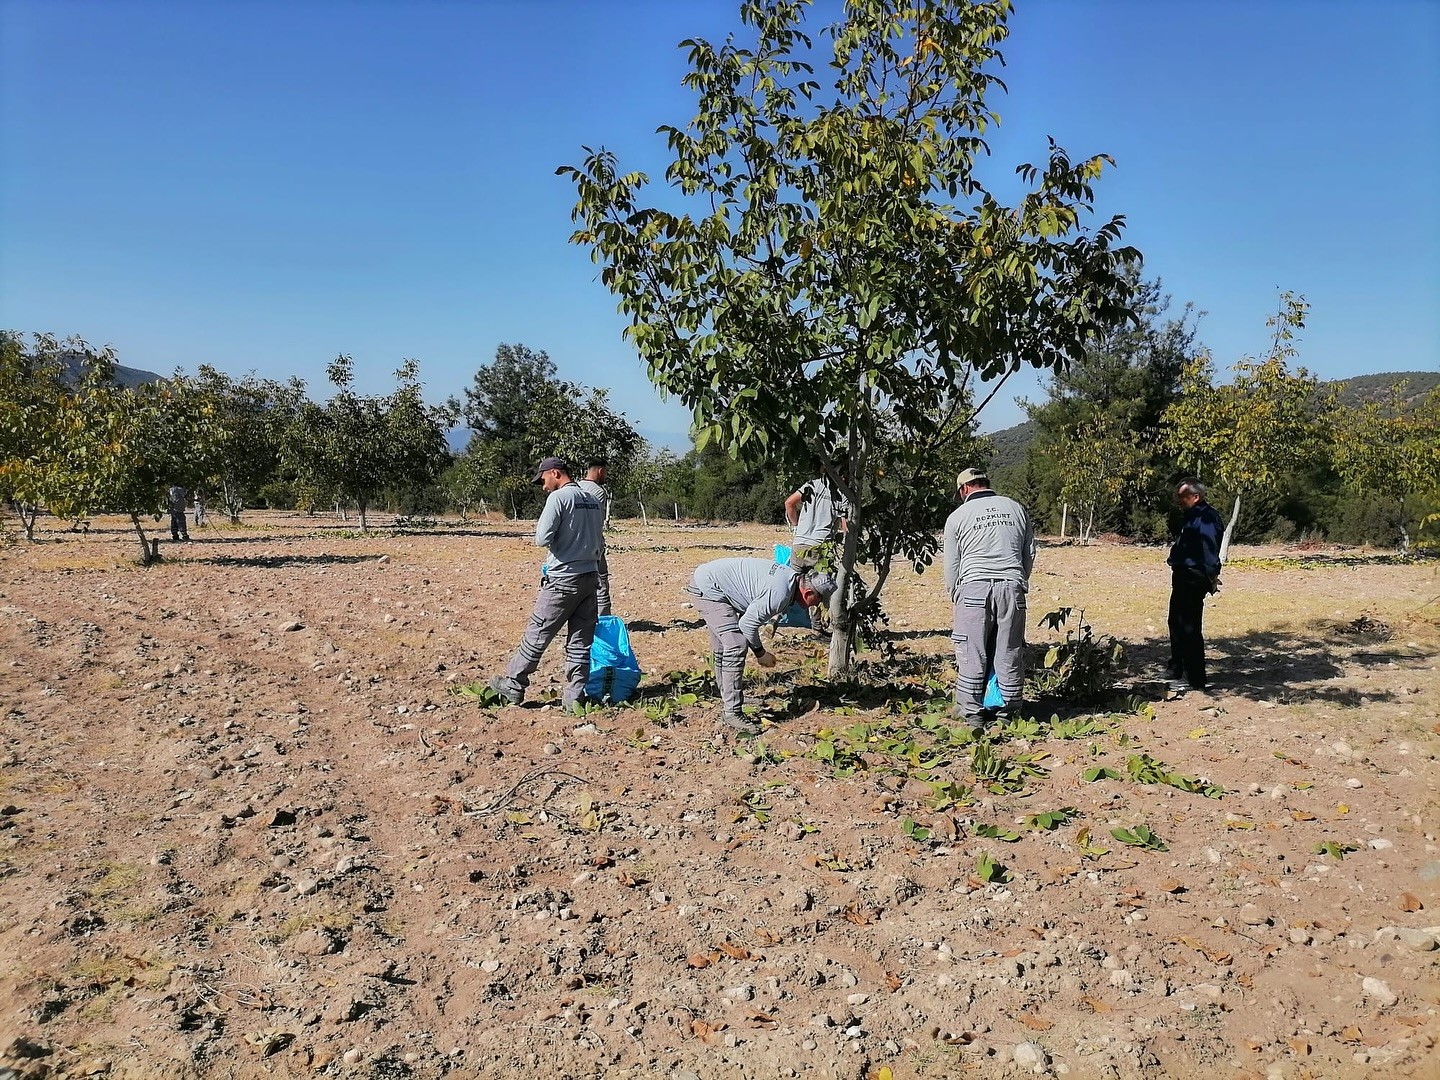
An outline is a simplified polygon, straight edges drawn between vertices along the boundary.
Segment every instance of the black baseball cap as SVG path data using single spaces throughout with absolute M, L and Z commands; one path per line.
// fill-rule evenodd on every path
M 549 471 L 557 469 L 568 475 L 574 475 L 568 462 L 558 457 L 551 456 L 544 458 L 538 463 L 535 474 L 532 478 L 531 484 L 540 484 L 543 478 L 543 474 Z

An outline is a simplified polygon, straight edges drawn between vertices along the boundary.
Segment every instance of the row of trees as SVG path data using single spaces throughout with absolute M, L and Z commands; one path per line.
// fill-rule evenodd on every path
M 1068 512 L 1082 541 L 1098 528 L 1151 540 L 1166 536 L 1173 511 L 1170 495 L 1176 478 L 1190 472 L 1207 480 L 1228 511 L 1227 550 L 1234 531 L 1253 537 L 1280 536 L 1302 529 L 1341 533 L 1348 540 L 1408 545 L 1417 525 L 1440 506 L 1440 387 L 1420 392 L 1403 381 L 1350 401 L 1295 362 L 1309 307 L 1303 297 L 1286 292 L 1268 323 L 1271 339 L 1264 355 L 1239 359 L 1221 383 L 1212 357 L 1196 343 L 1194 312 L 1188 307 L 1173 317 L 1159 282 L 1136 283 L 1138 321 L 1094 341 L 1076 364 L 1051 374 L 1044 400 L 1027 406 L 1035 434 L 1022 461 L 1000 472 L 1003 482 L 1054 528 Z
M 407 360 L 396 373 L 396 387 L 391 394 L 366 396 L 354 391 L 352 358 L 341 355 L 327 369 L 334 394 L 321 404 L 307 399 L 305 383 L 235 378 L 205 366 L 198 373 L 126 386 L 116 381 L 117 359 L 111 348 L 95 349 L 80 339 L 0 333 L 0 493 L 17 507 L 26 537 L 33 540 L 36 517 L 43 507 L 58 516 L 80 518 L 107 511 L 129 516 L 146 563 L 155 557 L 143 520 L 161 511 L 167 487 L 175 484 L 212 490 L 232 522 L 276 477 L 284 477 L 302 507 L 354 504 L 365 528 L 367 511 L 388 487 L 429 482 L 450 462 L 446 436 L 459 411 L 454 402 L 432 407 L 423 400 L 416 362 Z
M 393 393 L 367 396 L 356 392 L 353 360 L 342 354 L 327 367 L 331 397 L 310 401 L 304 382 L 232 377 L 209 366 L 157 381 L 117 380 L 118 359 L 111 348 L 95 349 L 80 339 L 4 332 L 0 334 L 0 496 L 15 506 L 25 537 L 32 539 L 41 509 L 69 519 L 116 511 L 130 517 L 145 559 L 153 558 L 145 520 L 163 509 L 165 488 L 175 483 L 208 493 L 210 505 L 238 524 L 245 508 L 265 505 L 306 510 L 355 508 L 362 530 L 375 506 L 412 513 L 497 507 L 515 516 L 537 512 L 542 495 L 529 481 L 538 458 L 559 453 L 580 467 L 605 461 L 619 512 L 641 516 L 681 509 L 686 516 L 730 520 L 782 521 L 784 496 L 804 477 L 782 478 L 730 457 L 713 444 L 682 456 L 648 446 L 622 414 L 610 409 L 605 392 L 560 379 L 549 356 L 520 344 L 499 346 L 493 361 L 480 367 L 461 401 L 426 405 L 416 363 L 408 359 L 397 372 Z M 461 454 L 450 453 L 446 436 L 462 417 L 472 434 Z

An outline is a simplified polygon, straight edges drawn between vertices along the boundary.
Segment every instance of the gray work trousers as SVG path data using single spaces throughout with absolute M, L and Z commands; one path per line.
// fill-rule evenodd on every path
M 590 664 L 590 652 L 597 620 L 596 592 L 598 575 L 592 572 L 574 577 L 548 577 L 543 579 L 535 601 L 529 623 L 516 652 L 505 671 L 505 681 L 523 696 L 531 674 L 537 670 L 544 652 L 563 625 L 567 626 L 565 649 L 566 688 L 563 694 L 563 704 L 570 705 L 583 700 Z
M 696 597 L 692 602 L 705 620 L 714 656 L 714 665 L 724 713 L 739 715 L 743 704 L 743 673 L 748 645 L 738 625 L 740 614 L 726 601 Z
M 611 596 L 608 563 L 606 555 L 603 551 L 598 561 L 598 580 L 596 593 L 597 609 L 597 614 L 603 616 L 612 614 Z
M 960 585 L 955 605 L 952 635 L 957 671 L 956 704 L 966 718 L 977 719 L 982 715 L 985 690 L 990 672 L 994 671 L 1006 708 L 1012 708 L 1020 702 L 1023 695 L 1026 600 L 1024 585 L 1013 581 L 976 581 Z

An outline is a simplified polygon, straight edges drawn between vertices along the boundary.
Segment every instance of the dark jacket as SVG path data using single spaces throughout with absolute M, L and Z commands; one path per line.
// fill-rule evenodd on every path
M 1211 504 L 1201 501 L 1187 511 L 1179 536 L 1170 551 L 1166 562 L 1177 570 L 1189 571 L 1208 580 L 1216 579 L 1222 573 L 1219 552 L 1225 522 Z

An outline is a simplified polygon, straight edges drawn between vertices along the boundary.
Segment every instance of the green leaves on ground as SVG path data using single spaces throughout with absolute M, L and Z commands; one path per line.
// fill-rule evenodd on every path
M 1315 845 L 1314 852 L 1323 856 L 1328 856 L 1342 861 L 1347 854 L 1353 853 L 1359 850 L 1357 846 L 1344 842 L 1328 840 Z
M 1171 771 L 1169 766 L 1146 754 L 1133 755 L 1127 759 L 1126 768 L 1131 777 L 1139 783 L 1167 785 L 1189 793 L 1198 793 L 1210 798 L 1221 798 L 1225 793 L 1225 789 L 1219 785 Z
M 975 868 L 975 875 L 983 883 L 1003 883 L 1009 880 L 1009 871 L 1004 865 L 996 861 L 986 852 L 982 851 L 977 857 Z
M 1129 828 L 1117 828 L 1111 830 L 1111 834 L 1117 841 L 1131 846 L 1135 846 L 1154 851 L 1168 851 L 1168 846 L 1147 826 L 1142 824 Z
M 484 708 L 498 707 L 508 704 L 505 697 L 484 682 L 478 681 L 464 684 L 457 684 L 451 687 L 450 692 L 453 696 L 464 702 L 473 703 Z

